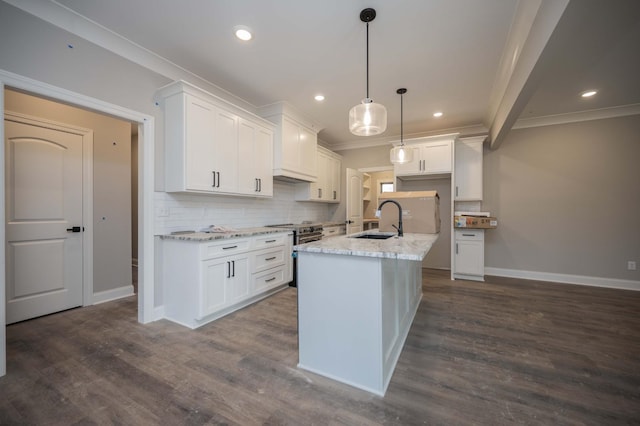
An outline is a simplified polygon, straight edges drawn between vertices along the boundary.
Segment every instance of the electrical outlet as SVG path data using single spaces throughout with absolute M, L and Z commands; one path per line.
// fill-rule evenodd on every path
M 630 270 L 636 270 L 636 262 L 634 261 L 628 261 L 627 265 L 627 269 Z
M 160 207 L 158 211 L 158 217 L 169 217 L 170 214 L 169 209 L 168 207 Z

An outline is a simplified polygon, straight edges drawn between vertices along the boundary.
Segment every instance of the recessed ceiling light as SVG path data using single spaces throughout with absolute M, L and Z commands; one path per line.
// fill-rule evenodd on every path
M 248 41 L 252 39 L 252 34 L 250 28 L 240 25 L 242 26 L 238 26 L 234 27 L 234 33 L 237 38 L 243 41 Z
M 586 98 L 594 96 L 598 92 L 595 90 L 588 90 L 590 91 L 586 91 L 582 93 L 581 92 L 581 97 Z
M 443 113 L 441 112 L 435 112 L 433 115 L 433 117 L 438 118 L 443 116 Z
M 323 95 L 319 94 L 314 97 L 314 99 L 317 101 L 322 101 L 326 98 Z

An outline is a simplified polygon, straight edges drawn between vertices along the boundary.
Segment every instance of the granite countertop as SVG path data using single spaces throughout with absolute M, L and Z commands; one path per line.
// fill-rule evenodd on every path
M 433 245 L 438 238 L 439 234 L 429 234 L 405 233 L 403 237 L 399 238 L 396 236 L 383 240 L 351 238 L 354 236 L 365 234 L 375 233 L 377 232 L 368 231 L 346 236 L 338 236 L 330 238 L 295 246 L 294 249 L 299 252 L 318 253 L 368 257 L 391 258 L 406 260 L 422 261 Z
M 292 232 L 286 229 L 267 227 L 254 227 L 252 228 L 247 228 L 235 229 L 229 232 L 210 233 L 200 232 L 195 232 L 180 234 L 176 234 L 160 235 L 161 239 L 168 239 L 190 241 L 201 242 L 215 240 L 220 240 L 245 237 L 270 234 Z
M 323 227 L 327 227 L 342 226 L 346 226 L 346 225 L 344 221 L 340 222 L 323 222 Z

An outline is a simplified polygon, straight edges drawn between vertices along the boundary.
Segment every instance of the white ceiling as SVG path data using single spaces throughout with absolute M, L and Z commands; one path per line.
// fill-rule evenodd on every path
M 405 87 L 409 90 L 404 97 L 404 137 L 477 125 L 492 126 L 491 102 L 500 102 L 504 83 L 498 79 L 508 62 L 519 4 L 519 0 L 287 0 L 58 0 L 57 2 L 258 107 L 279 101 L 287 101 L 324 128 L 318 136 L 330 146 L 361 140 L 348 132 L 348 110 L 365 96 L 365 24 L 359 20 L 360 11 L 367 7 L 375 8 L 378 16 L 370 25 L 370 96 L 387 107 L 389 122 L 385 136 L 396 137 L 400 132 L 400 100 L 395 89 Z M 571 0 L 526 83 L 527 89 L 514 107 L 523 111 L 523 117 L 535 117 L 640 103 L 640 0 Z M 253 41 L 243 43 L 233 37 L 235 25 L 246 25 L 254 31 Z M 601 92 L 586 102 L 577 95 L 592 86 Z M 319 92 L 326 96 L 320 104 L 312 98 Z M 445 113 L 439 120 L 431 116 L 438 109 Z M 541 0 L 520 0 L 531 3 Z

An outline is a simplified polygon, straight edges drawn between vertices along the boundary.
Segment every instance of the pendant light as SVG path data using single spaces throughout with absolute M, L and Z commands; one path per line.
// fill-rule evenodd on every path
M 375 103 L 369 96 L 369 23 L 375 19 L 376 15 L 376 11 L 371 8 L 367 8 L 361 11 L 360 16 L 360 20 L 366 23 L 366 98 L 359 104 L 353 107 L 349 113 L 349 129 L 354 135 L 363 136 L 369 136 L 381 134 L 386 130 L 387 122 L 387 113 L 386 109 L 383 105 Z
M 402 164 L 407 163 L 412 161 L 413 157 L 413 149 L 405 147 L 403 139 L 403 95 L 407 92 L 407 88 L 401 88 L 396 91 L 400 94 L 401 102 L 401 138 L 400 145 L 395 147 L 391 149 L 390 154 L 390 161 L 394 164 Z

